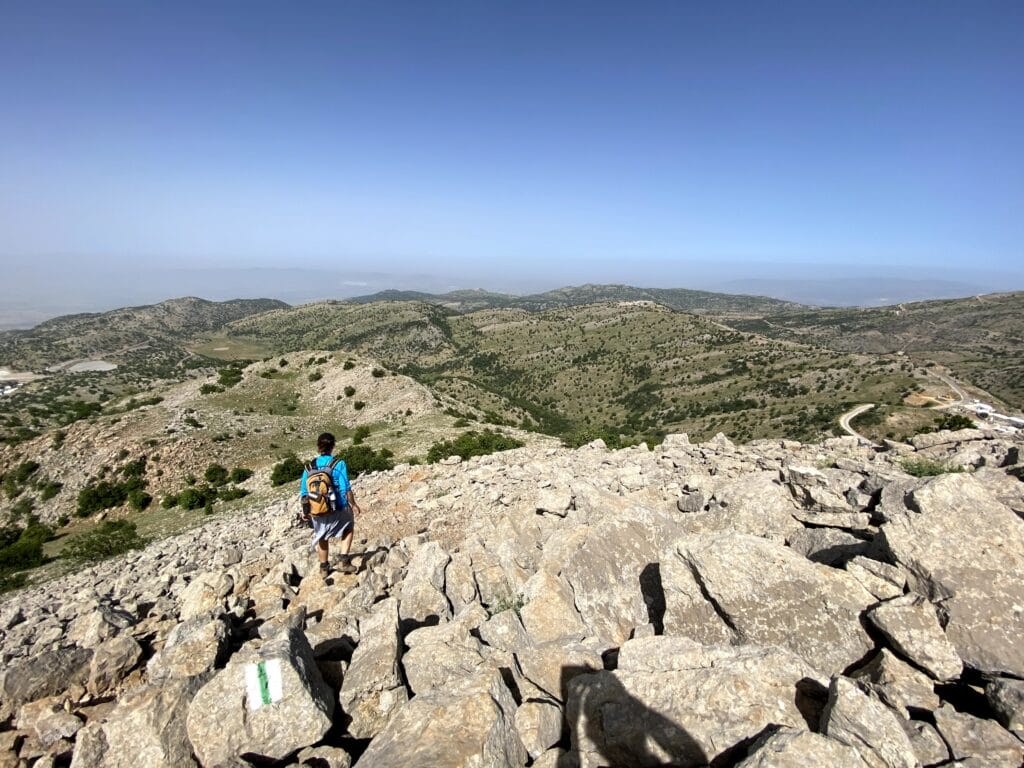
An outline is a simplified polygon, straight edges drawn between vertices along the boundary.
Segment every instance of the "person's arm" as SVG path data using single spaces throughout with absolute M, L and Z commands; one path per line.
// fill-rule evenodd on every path
M 353 515 L 357 516 L 362 514 L 361 508 L 359 506 L 356 502 L 351 488 L 350 487 L 346 493 L 346 497 L 348 505 L 353 509 Z
M 310 515 L 310 504 L 307 493 L 306 486 L 308 471 L 304 468 L 300 482 L 300 498 L 301 512 L 303 519 L 309 519 Z

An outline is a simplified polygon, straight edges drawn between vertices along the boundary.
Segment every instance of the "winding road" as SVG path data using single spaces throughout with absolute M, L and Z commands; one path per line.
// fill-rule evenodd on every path
M 839 418 L 839 423 L 841 428 L 847 433 L 855 437 L 873 447 L 879 446 L 854 430 L 850 423 L 852 419 L 875 407 L 873 403 L 861 404 L 843 414 Z

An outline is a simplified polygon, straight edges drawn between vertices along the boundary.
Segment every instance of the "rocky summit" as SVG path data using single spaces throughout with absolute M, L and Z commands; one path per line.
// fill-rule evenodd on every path
M 147 767 L 295 765 L 362 768 L 676 766 L 841 766 L 879 768 L 950 765 L 1018 767 L 1024 760 L 1024 444 L 976 429 L 923 435 L 912 445 L 865 446 L 852 437 L 812 445 L 778 440 L 735 445 L 722 435 L 702 445 L 672 434 L 660 446 L 608 451 L 600 440 L 575 450 L 535 445 L 494 455 L 363 475 L 354 486 L 366 514 L 358 520 L 355 571 L 320 576 L 294 501 L 220 520 L 81 571 L 8 596 L 0 606 L 0 766 Z

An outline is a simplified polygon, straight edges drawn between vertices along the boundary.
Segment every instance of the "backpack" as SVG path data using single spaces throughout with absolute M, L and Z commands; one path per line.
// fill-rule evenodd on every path
M 333 480 L 333 468 L 341 461 L 341 457 L 335 457 L 324 467 L 317 468 L 316 458 L 306 465 L 307 476 L 304 489 L 309 501 L 311 515 L 318 516 L 330 514 L 338 509 L 338 502 Z

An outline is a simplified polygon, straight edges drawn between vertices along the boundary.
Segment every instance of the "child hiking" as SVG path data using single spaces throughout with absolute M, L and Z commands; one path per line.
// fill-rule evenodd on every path
M 326 579 L 330 571 L 328 539 L 340 539 L 341 556 L 339 562 L 341 572 L 353 572 L 349 559 L 354 530 L 354 517 L 363 513 L 355 501 L 348 478 L 347 468 L 342 458 L 332 456 L 335 444 L 335 437 L 329 433 L 321 433 L 317 440 L 318 456 L 307 464 L 301 477 L 300 498 L 303 519 L 313 525 L 312 545 L 317 551 L 321 576 Z

